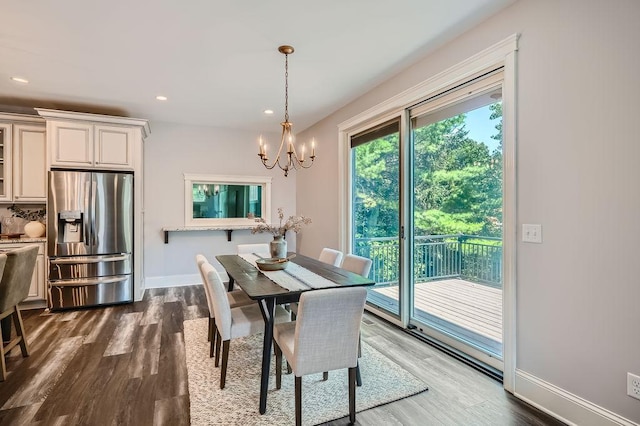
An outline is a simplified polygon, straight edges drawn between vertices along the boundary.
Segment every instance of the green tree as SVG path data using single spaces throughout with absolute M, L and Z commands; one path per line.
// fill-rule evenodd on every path
M 398 133 L 355 147 L 354 179 L 353 194 L 354 200 L 355 238 L 361 238 L 388 237 L 398 235 L 398 199 L 399 195 L 398 174 Z
M 499 141 L 498 148 L 491 152 L 485 144 L 469 138 L 469 132 L 466 127 L 466 115 L 462 114 L 430 124 L 417 127 L 413 131 L 414 191 L 415 229 L 416 235 L 432 235 L 461 233 L 490 236 L 501 236 L 502 208 L 502 103 L 496 103 L 489 106 L 490 120 L 497 120 L 496 133 L 492 138 Z M 398 235 L 398 201 L 399 197 L 398 154 L 398 135 L 395 134 L 355 147 L 354 180 L 354 208 L 355 238 L 394 237 Z
M 466 117 L 464 113 L 414 130 L 414 152 L 415 196 L 414 201 L 416 234 L 431 235 L 459 233 L 488 235 L 499 235 L 500 230 L 498 225 L 501 221 L 501 154 L 499 149 L 491 153 L 486 145 L 469 138 L 465 123 Z
M 491 136 L 491 138 L 499 142 L 499 147 L 500 153 L 502 150 L 502 143 L 503 139 L 502 130 L 502 104 L 500 101 L 489 106 L 491 113 L 489 118 L 492 120 L 500 119 L 499 120 L 495 127 L 498 133 L 495 135 Z

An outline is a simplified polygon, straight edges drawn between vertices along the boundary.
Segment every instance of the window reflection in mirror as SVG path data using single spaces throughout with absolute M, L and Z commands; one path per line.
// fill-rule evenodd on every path
M 202 183 L 192 183 L 192 189 L 193 205 L 192 209 L 193 213 L 193 218 L 246 218 L 251 219 L 262 217 L 262 187 L 258 185 L 245 185 L 239 184 L 235 185 L 215 183 L 204 184 Z
M 271 177 L 233 176 L 185 174 L 185 226 L 201 226 L 212 227 L 238 226 L 249 227 L 255 225 L 255 219 L 264 217 L 265 221 L 270 222 L 270 199 Z

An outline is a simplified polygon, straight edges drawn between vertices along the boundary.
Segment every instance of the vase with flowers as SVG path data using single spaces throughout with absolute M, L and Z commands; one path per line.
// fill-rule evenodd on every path
M 10 205 L 7 209 L 12 212 L 12 217 L 17 217 L 28 221 L 24 226 L 24 232 L 28 237 L 35 238 L 44 236 L 45 232 L 45 226 L 43 222 L 46 215 L 46 210 L 45 208 L 34 210 L 23 209 L 15 204 Z
M 257 224 L 251 231 L 253 234 L 267 232 L 272 234 L 274 238 L 270 243 L 270 253 L 273 258 L 285 258 L 287 255 L 287 243 L 285 239 L 286 232 L 290 230 L 294 231 L 296 233 L 300 232 L 303 226 L 311 223 L 311 219 L 305 216 L 289 216 L 285 222 L 284 219 L 284 212 L 282 208 L 278 208 L 278 213 L 279 221 L 278 225 L 270 224 L 267 223 L 264 218 L 260 218 L 256 219 Z

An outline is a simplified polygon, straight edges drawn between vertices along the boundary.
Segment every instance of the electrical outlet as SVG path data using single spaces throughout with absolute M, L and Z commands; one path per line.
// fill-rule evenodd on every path
M 640 400 L 640 376 L 635 375 L 631 373 L 627 373 L 627 394 L 632 397 Z

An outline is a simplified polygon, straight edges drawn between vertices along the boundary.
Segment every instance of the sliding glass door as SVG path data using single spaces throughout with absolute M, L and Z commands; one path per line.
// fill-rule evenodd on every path
M 395 316 L 399 316 L 399 273 L 400 237 L 399 180 L 400 176 L 399 145 L 400 141 L 399 120 L 394 120 L 351 137 L 352 161 L 352 245 L 351 252 L 372 259 L 373 263 L 369 276 L 376 281 L 375 288 L 369 291 L 368 302 L 380 309 Z M 374 290 L 383 288 L 392 293 L 389 297 Z
M 412 214 L 413 230 L 412 234 L 413 264 L 412 291 L 410 323 L 425 333 L 439 338 L 446 337 L 450 344 L 464 351 L 470 350 L 477 351 L 498 359 L 502 358 L 502 115 L 500 79 L 498 75 L 469 85 L 411 110 L 411 135 L 413 155 L 412 191 L 414 195 Z
M 401 324 L 497 368 L 502 369 L 503 302 L 502 297 L 503 245 L 502 220 L 503 198 L 501 71 L 497 70 L 432 97 L 421 103 L 398 113 L 397 118 L 351 136 L 351 252 L 373 259 L 370 277 L 378 283 L 369 290 L 368 305 L 370 309 L 396 319 Z

